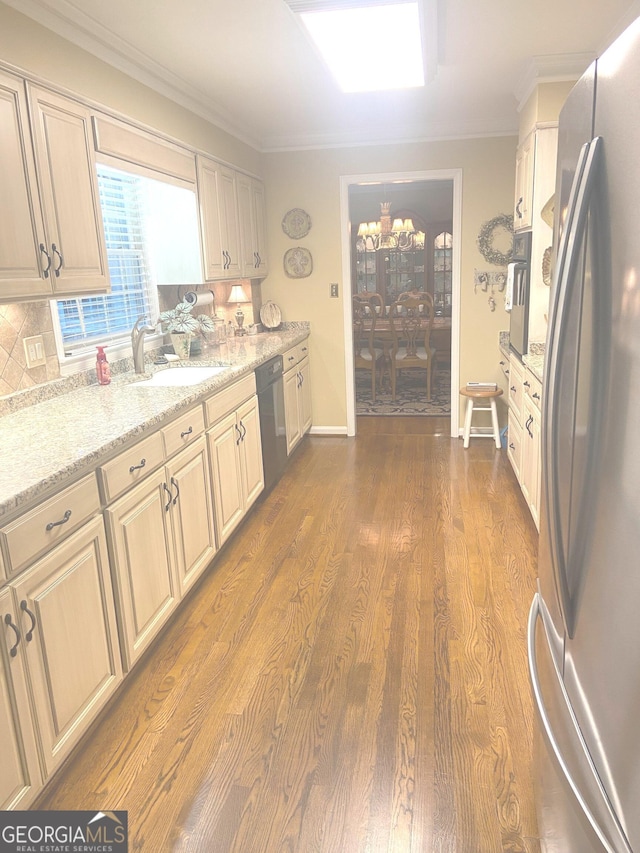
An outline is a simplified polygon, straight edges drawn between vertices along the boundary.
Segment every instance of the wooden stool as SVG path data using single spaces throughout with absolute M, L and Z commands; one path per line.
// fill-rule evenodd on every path
M 467 397 L 467 401 L 463 433 L 463 448 L 468 449 L 471 434 L 471 423 L 474 410 L 477 411 L 491 411 L 492 425 L 492 433 L 482 433 L 474 432 L 473 435 L 477 437 L 484 437 L 493 438 L 497 449 L 501 447 L 498 419 L 497 414 L 496 399 L 503 394 L 503 390 L 499 388 L 495 390 L 473 390 L 465 386 L 460 390 L 460 394 Z M 489 406 L 480 406 L 475 403 L 480 400 L 489 400 Z

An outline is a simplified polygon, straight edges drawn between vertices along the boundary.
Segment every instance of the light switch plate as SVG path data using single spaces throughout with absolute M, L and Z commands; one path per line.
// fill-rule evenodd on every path
M 46 358 L 42 334 L 36 336 L 28 337 L 23 339 L 23 345 L 25 354 L 26 364 L 28 369 L 40 366 L 46 365 Z

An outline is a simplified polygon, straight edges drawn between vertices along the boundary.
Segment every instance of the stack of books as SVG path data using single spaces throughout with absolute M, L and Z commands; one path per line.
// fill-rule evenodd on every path
M 497 390 L 498 386 L 496 382 L 468 382 L 466 387 L 468 391 L 469 390 L 486 391 Z

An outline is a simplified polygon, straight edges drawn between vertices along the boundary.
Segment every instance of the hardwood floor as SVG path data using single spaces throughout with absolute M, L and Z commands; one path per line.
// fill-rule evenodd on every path
M 532 707 L 526 672 L 525 626 L 534 586 L 537 536 L 505 454 L 486 441 L 473 441 L 467 451 L 436 424 L 412 430 L 402 418 L 403 432 L 368 417 L 356 440 L 307 437 L 281 482 L 257 507 L 165 632 L 162 640 L 133 672 L 99 724 L 36 805 L 42 808 L 129 809 L 130 851 L 209 853 L 366 853 L 482 853 L 538 851 L 531 773 Z

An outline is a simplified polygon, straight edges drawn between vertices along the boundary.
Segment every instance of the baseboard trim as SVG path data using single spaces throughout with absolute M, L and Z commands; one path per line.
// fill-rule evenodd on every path
M 332 436 L 347 436 L 347 429 L 346 424 L 342 426 L 312 426 L 309 432 L 311 435 Z

